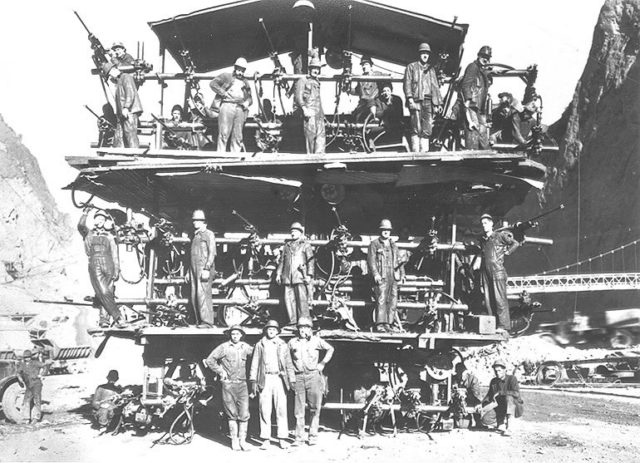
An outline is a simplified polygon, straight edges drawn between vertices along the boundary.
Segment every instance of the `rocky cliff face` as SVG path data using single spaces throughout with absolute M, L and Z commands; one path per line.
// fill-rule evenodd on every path
M 523 206 L 512 212 L 511 218 L 530 216 L 539 213 L 543 208 L 565 203 L 567 210 L 544 221 L 538 233 L 555 239 L 555 247 L 541 250 L 525 249 L 513 261 L 511 274 L 531 274 L 556 268 L 595 256 L 640 238 L 640 61 L 640 0 L 607 0 L 601 10 L 593 37 L 593 42 L 585 69 L 577 85 L 573 98 L 560 120 L 550 127 L 550 132 L 560 145 L 560 153 L 544 160 L 548 167 L 546 187 L 541 194 L 531 195 Z M 560 316 L 566 316 L 576 308 L 585 312 L 615 307 L 640 306 L 640 291 L 572 294 L 549 298 L 544 301 L 561 309 Z M 627 248 L 621 252 L 568 269 L 564 273 L 635 270 L 640 272 L 640 245 Z
M 0 115 L 0 174 L 2 178 L 0 185 L 0 259 L 0 283 L 4 283 L 32 275 L 37 275 L 63 268 L 72 231 L 65 216 L 58 211 L 56 204 L 47 187 L 36 159 L 21 142 L 20 138 L 6 123 Z

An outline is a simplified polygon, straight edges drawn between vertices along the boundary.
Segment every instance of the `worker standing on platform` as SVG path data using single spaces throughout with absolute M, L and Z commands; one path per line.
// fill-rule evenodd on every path
M 398 331 L 399 327 L 395 327 L 398 290 L 398 282 L 404 278 L 404 269 L 399 258 L 399 250 L 395 243 L 390 238 L 392 227 L 390 220 L 384 218 L 380 223 L 380 236 L 371 242 L 368 249 L 367 261 L 369 272 L 374 280 L 374 292 L 376 307 L 374 316 L 375 330 L 381 332 Z
M 204 212 L 198 209 L 193 211 L 192 220 L 195 231 L 191 244 L 191 255 L 190 272 L 191 294 L 192 305 L 197 316 L 199 324 L 214 325 L 214 313 L 212 303 L 212 284 L 215 273 L 215 262 L 216 250 L 215 237 L 213 232 L 207 228 L 206 218 Z
M 228 143 L 230 152 L 239 152 L 243 150 L 243 130 L 249 109 L 253 102 L 250 85 L 244 74 L 248 65 L 247 60 L 241 57 L 235 61 L 233 73 L 222 73 L 211 81 L 210 86 L 220 103 L 218 123 L 218 134 L 217 151 L 226 152 Z
M 284 301 L 290 324 L 295 325 L 299 317 L 310 317 L 310 304 L 313 298 L 314 256 L 314 252 L 311 246 L 304 237 L 304 227 L 298 222 L 293 222 L 290 228 L 291 238 L 284 244 L 276 274 L 276 283 L 284 286 Z
M 494 231 L 494 224 L 493 217 L 487 213 L 481 216 L 483 234 L 479 240 L 482 254 L 481 275 L 482 286 L 484 294 L 485 306 L 489 313 L 497 316 L 497 330 L 501 332 L 509 332 L 511 325 L 507 292 L 507 274 L 504 264 L 504 257 L 512 254 L 519 245 L 510 232 L 506 230 Z
M 440 91 L 438 78 L 435 70 L 428 61 L 431 54 L 431 49 L 428 43 L 421 43 L 418 48 L 419 60 L 408 65 L 405 70 L 403 86 L 407 106 L 411 116 L 411 152 L 429 152 L 429 140 L 432 133 L 433 121 L 433 115 L 441 111 L 443 101 Z
M 324 116 L 321 99 L 319 77 L 321 66 L 319 58 L 313 57 L 309 64 L 309 75 L 301 78 L 296 82 L 294 104 L 294 109 L 300 108 L 304 119 L 304 130 L 307 154 L 315 153 L 316 154 L 325 152 L 325 133 Z
M 487 67 L 493 54 L 490 46 L 482 46 L 478 53 L 477 60 L 469 64 L 466 69 L 461 84 L 461 97 L 464 110 L 461 114 L 464 118 L 465 146 L 467 150 L 489 149 L 489 135 L 487 125 L 487 115 L 490 109 L 488 90 L 492 80 Z
M 116 84 L 115 98 L 116 126 L 114 138 L 114 147 L 139 148 L 139 141 L 137 132 L 139 116 L 143 111 L 142 105 L 139 97 L 135 80 L 131 74 L 121 72 L 115 64 L 111 63 L 103 65 L 103 72 Z
M 125 47 L 122 42 L 115 42 L 111 48 L 113 55 L 111 60 L 114 65 L 119 66 L 133 66 L 135 61 L 132 55 L 128 54 Z
M 253 349 L 250 345 L 242 341 L 245 334 L 244 329 L 238 325 L 234 325 L 227 332 L 230 340 L 216 347 L 206 359 L 205 364 L 219 376 L 222 383 L 222 397 L 224 410 L 227 416 L 231 438 L 231 446 L 233 450 L 248 450 L 246 439 L 249 416 L 249 395 L 247 379 L 247 369 Z
M 85 251 L 89 259 L 88 268 L 90 279 L 96 298 L 100 305 L 112 318 L 117 327 L 121 328 L 125 326 L 120 320 L 121 315 L 115 300 L 115 281 L 119 279 L 120 272 L 118 248 L 113 235 L 104 228 L 109 215 L 103 210 L 97 210 L 93 217 L 94 227 L 90 230 L 87 225 L 89 209 L 85 209 L 78 223 L 77 227 L 84 241 Z M 101 313 L 100 326 L 104 328 L 109 327 L 109 322 Z
M 308 442 L 310 446 L 315 445 L 317 441 L 322 400 L 325 388 L 325 381 L 322 373 L 326 365 L 332 358 L 334 349 L 330 344 L 312 333 L 312 322 L 310 318 L 304 316 L 299 318 L 297 325 L 298 331 L 298 336 L 290 340 L 288 344 L 295 372 L 295 405 L 294 412 L 296 420 L 295 445 L 301 445 L 304 441 L 305 417 L 306 407 L 308 403 L 310 415 L 309 435 Z M 319 357 L 321 350 L 325 354 L 320 362 Z
M 360 97 L 358 104 L 353 112 L 354 120 L 357 122 L 363 122 L 369 114 L 376 115 L 376 108 L 375 103 L 379 93 L 379 82 L 375 81 L 359 81 L 350 92 Z M 372 72 L 373 61 L 371 57 L 367 55 L 363 55 L 360 62 L 363 76 L 372 75 L 381 75 L 377 72 Z
M 289 349 L 286 343 L 279 337 L 280 329 L 278 322 L 271 319 L 264 327 L 264 336 L 256 345 L 254 349 L 250 372 L 251 392 L 251 398 L 259 393 L 260 423 L 260 437 L 262 441 L 262 449 L 267 449 L 270 444 L 271 430 L 271 418 L 273 407 L 275 407 L 278 440 L 282 449 L 289 447 L 288 437 L 287 408 L 287 391 L 295 388 L 296 378 L 294 371 Z

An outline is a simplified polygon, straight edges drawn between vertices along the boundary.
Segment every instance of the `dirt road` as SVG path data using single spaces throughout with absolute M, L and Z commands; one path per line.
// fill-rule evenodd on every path
M 44 422 L 34 426 L 0 424 L 0 461 L 133 461 L 140 459 L 158 461 L 194 461 L 203 457 L 221 459 L 233 457 L 235 462 L 254 461 L 256 457 L 276 458 L 281 462 L 319 461 L 326 462 L 348 461 L 352 463 L 379 461 L 469 461 L 542 461 L 608 461 L 614 454 L 617 462 L 637 462 L 640 448 L 637 438 L 640 427 L 640 399 L 631 399 L 533 391 L 523 391 L 526 408 L 524 419 L 518 420 L 515 434 L 509 438 L 490 432 L 459 430 L 428 434 L 418 433 L 401 433 L 396 437 L 389 435 L 366 436 L 362 441 L 349 435 L 338 439 L 337 431 L 327 430 L 321 434 L 318 445 L 284 451 L 274 445 L 267 452 L 258 449 L 242 454 L 231 452 L 225 439 L 210 429 L 200 429 L 193 442 L 183 446 L 159 445 L 151 448 L 152 442 L 160 436 L 156 433 L 140 437 L 125 433 L 117 436 L 103 435 L 90 427 L 82 408 L 92 391 L 91 377 L 83 375 L 47 377 L 44 394 L 45 398 L 55 395 L 56 403 L 46 404 Z

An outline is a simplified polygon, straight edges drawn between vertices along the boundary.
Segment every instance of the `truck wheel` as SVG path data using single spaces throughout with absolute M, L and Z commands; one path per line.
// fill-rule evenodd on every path
M 629 330 L 623 329 L 619 329 L 612 332 L 609 337 L 609 344 L 611 348 L 616 349 L 624 349 L 630 347 L 634 345 L 634 339 L 633 335 Z
M 2 411 L 7 419 L 15 423 L 20 423 L 24 421 L 23 408 L 23 403 L 25 390 L 21 387 L 17 381 L 15 381 L 6 388 L 2 396 Z

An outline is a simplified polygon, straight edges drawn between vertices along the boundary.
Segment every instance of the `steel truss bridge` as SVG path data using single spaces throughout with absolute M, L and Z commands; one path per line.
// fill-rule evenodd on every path
M 509 277 L 507 285 L 507 290 L 509 295 L 513 295 L 520 294 L 525 291 L 530 294 L 569 292 L 596 291 L 621 290 L 640 290 L 640 273 L 620 272 L 622 273 L 604 273 L 584 274 L 562 275 L 539 275 L 516 277 Z

